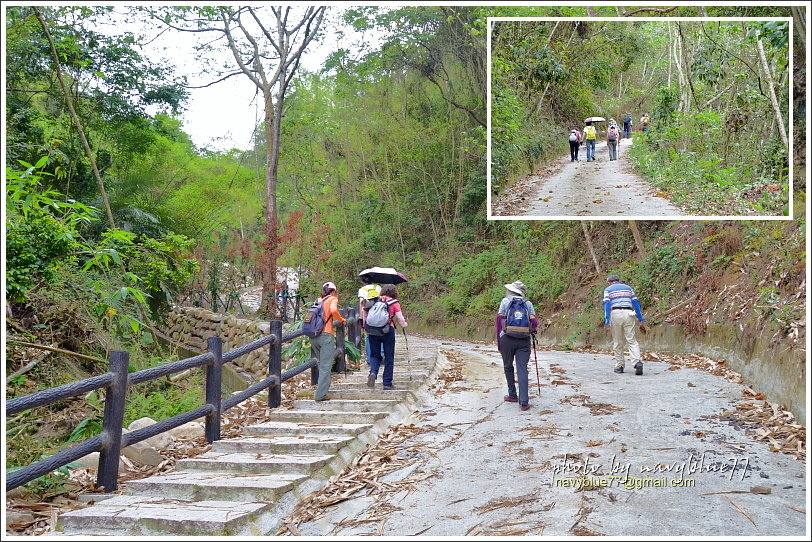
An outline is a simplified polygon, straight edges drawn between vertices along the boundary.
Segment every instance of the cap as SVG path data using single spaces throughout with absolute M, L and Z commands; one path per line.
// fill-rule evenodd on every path
M 614 274 L 612 274 L 607 277 L 607 282 L 619 282 L 620 279 L 618 275 Z
M 337 290 L 337 289 L 334 283 L 330 282 L 326 282 L 322 287 L 323 290 L 327 289 L 327 290 L 331 289 L 333 290 Z
M 520 295 L 524 295 L 526 291 L 526 286 L 520 281 L 516 281 L 512 283 L 504 285 L 506 289 L 510 291 Z

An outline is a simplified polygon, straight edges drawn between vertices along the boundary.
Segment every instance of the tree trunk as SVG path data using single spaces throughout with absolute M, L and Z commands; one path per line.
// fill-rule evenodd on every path
M 629 220 L 629 224 L 633 235 L 638 252 L 640 256 L 642 260 L 646 257 L 646 253 L 642 238 L 635 220 Z
M 769 93 L 774 115 L 784 146 L 788 149 L 788 137 L 784 125 L 783 116 L 775 93 L 773 76 L 766 58 L 763 46 L 763 42 L 760 38 L 757 42 L 757 47 L 765 77 L 766 77 L 769 89 Z
M 590 234 L 586 222 L 588 221 L 580 220 L 581 224 L 587 246 L 593 261 L 596 271 L 599 275 L 603 273 L 602 272 L 596 253 L 595 253 Z
M 34 12 L 42 28 L 49 44 L 54 63 L 56 74 L 71 118 L 77 130 L 80 140 L 91 166 L 92 171 L 97 183 L 109 223 L 111 229 L 116 228 L 115 224 L 103 181 L 101 177 L 92 151 L 86 138 L 83 126 L 74 107 L 70 93 L 65 83 L 58 54 L 46 23 L 40 11 L 35 7 Z

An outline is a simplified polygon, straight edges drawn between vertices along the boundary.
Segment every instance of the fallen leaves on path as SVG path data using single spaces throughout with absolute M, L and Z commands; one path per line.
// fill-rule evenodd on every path
M 418 460 L 417 454 L 409 453 L 409 448 L 402 446 L 405 442 L 419 434 L 436 430 L 433 426 L 418 427 L 413 424 L 404 425 L 400 424 L 391 428 L 382 435 L 376 444 L 360 455 L 342 472 L 332 477 L 325 487 L 306 496 L 284 520 L 284 526 L 276 535 L 296 535 L 297 527 L 302 523 L 313 520 L 326 512 L 326 508 L 343 501 L 363 496 L 376 496 L 376 504 L 369 507 L 373 517 L 340 522 L 334 529 L 333 534 L 344 528 L 383 521 L 387 514 L 401 509 L 387 503 L 392 494 L 406 490 L 411 492 L 410 486 L 433 476 L 435 473 L 416 470 L 412 476 L 403 480 L 388 482 L 380 480 L 383 476 L 413 464 Z

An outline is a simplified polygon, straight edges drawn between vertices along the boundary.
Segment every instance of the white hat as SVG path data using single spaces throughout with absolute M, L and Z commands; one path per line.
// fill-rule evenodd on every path
M 327 283 L 323 284 L 322 289 L 323 291 L 332 289 L 333 290 L 337 290 L 337 289 L 334 283 L 330 282 L 325 282 Z
M 514 293 L 524 296 L 526 291 L 526 286 L 520 281 L 516 281 L 512 283 L 504 285 L 506 289 Z

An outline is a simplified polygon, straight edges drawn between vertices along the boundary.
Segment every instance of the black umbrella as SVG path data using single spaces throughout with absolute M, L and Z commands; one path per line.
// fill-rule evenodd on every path
M 374 283 L 381 284 L 398 284 L 409 281 L 404 275 L 392 268 L 376 267 L 378 266 L 361 271 L 358 275 L 359 277 L 366 276 Z

